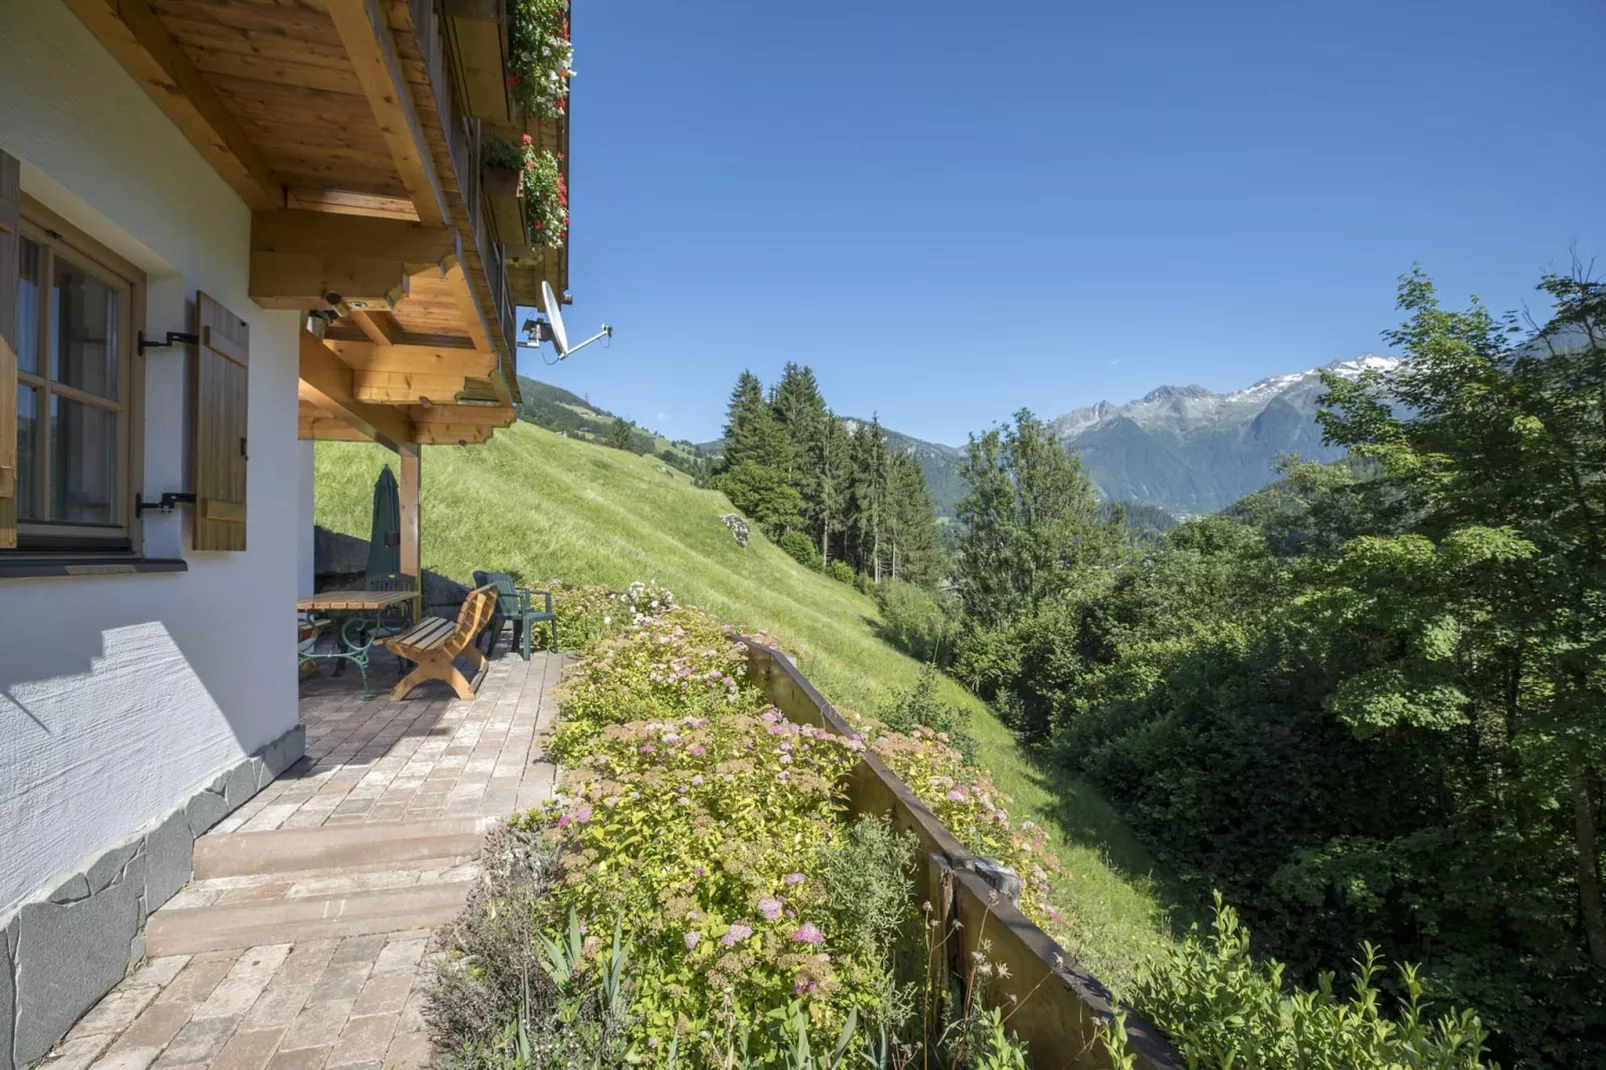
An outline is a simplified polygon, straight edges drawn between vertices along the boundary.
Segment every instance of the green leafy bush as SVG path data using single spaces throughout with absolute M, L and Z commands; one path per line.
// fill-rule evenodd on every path
M 778 541 L 779 548 L 800 564 L 814 571 L 820 571 L 823 567 L 822 560 L 816 547 L 808 535 L 801 530 L 793 529 L 784 533 Z
M 1450 1010 L 1435 1018 L 1428 1015 L 1423 985 L 1414 966 L 1401 966 L 1397 983 L 1404 994 L 1393 1017 L 1384 1010 L 1389 1001 L 1375 984 L 1383 971 L 1376 948 L 1366 945 L 1352 977 L 1348 999 L 1334 989 L 1332 974 L 1322 974 L 1317 989 L 1284 991 L 1281 964 L 1252 958 L 1249 934 L 1217 893 L 1212 935 L 1202 938 L 1196 927 L 1182 944 L 1166 950 L 1140 977 L 1131 1002 L 1140 1013 L 1168 1034 L 1191 1066 L 1243 1068 L 1247 1070 L 1480 1070 L 1486 1033 L 1474 1012 Z
M 909 735 L 918 724 L 935 732 L 938 741 L 953 747 L 967 764 L 975 765 L 978 759 L 977 744 L 970 731 L 970 719 L 967 711 L 943 702 L 936 697 L 940 676 L 934 667 L 927 665 L 922 670 L 913 688 L 896 694 L 891 701 L 877 710 L 877 719 L 888 729 Z
M 621 593 L 596 585 L 573 585 L 553 580 L 542 589 L 551 590 L 562 648 L 585 654 L 593 650 L 606 638 L 624 634 L 632 624 L 648 616 L 657 615 L 675 604 L 672 592 L 658 584 L 637 582 Z
M 882 617 L 878 630 L 883 638 L 916 659 L 926 663 L 943 664 L 951 657 L 961 611 L 956 598 L 892 578 L 878 585 L 873 593 Z
M 852 585 L 855 579 L 854 570 L 844 560 L 836 559 L 829 562 L 825 569 L 826 574 L 841 583 Z
M 788 528 L 802 527 L 803 499 L 783 472 L 771 467 L 745 461 L 717 474 L 709 480 L 709 486 L 724 493 L 736 509 L 774 537 Z

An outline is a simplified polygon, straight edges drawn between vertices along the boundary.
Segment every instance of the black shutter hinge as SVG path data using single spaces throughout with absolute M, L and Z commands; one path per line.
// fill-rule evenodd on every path
M 144 356 L 148 349 L 172 347 L 177 344 L 199 345 L 199 336 L 193 333 L 171 332 L 166 332 L 166 342 L 160 342 L 147 339 L 144 331 L 140 330 L 137 334 L 137 348 L 139 355 Z
M 190 492 L 163 492 L 157 501 L 144 501 L 141 493 L 136 491 L 134 508 L 136 517 L 141 516 L 145 511 L 155 510 L 165 514 L 171 513 L 178 504 L 188 504 L 193 505 L 197 503 L 197 494 Z

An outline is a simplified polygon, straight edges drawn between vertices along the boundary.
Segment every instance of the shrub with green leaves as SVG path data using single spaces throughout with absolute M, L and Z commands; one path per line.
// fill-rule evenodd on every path
M 822 559 L 812 539 L 804 531 L 793 529 L 782 534 L 777 544 L 780 549 L 806 568 L 819 572 L 823 567 Z
M 1352 976 L 1348 998 L 1335 989 L 1333 974 L 1322 974 L 1317 989 L 1284 991 L 1281 963 L 1254 959 L 1250 953 L 1250 936 L 1218 893 L 1211 936 L 1201 937 L 1196 926 L 1181 944 L 1167 949 L 1141 973 L 1131 1003 L 1144 1016 L 1167 1033 L 1191 1066 L 1242 1068 L 1246 1070 L 1480 1070 L 1486 1032 L 1474 1012 L 1449 1010 L 1435 1017 L 1429 1014 L 1423 985 L 1414 966 L 1399 967 L 1398 986 L 1404 994 L 1391 1017 L 1387 1008 L 1391 1002 L 1375 984 L 1384 970 L 1377 949 L 1367 944 Z M 1117 1037 L 1109 1046 L 1119 1055 L 1123 1046 Z
M 831 561 L 825 568 L 826 574 L 839 582 L 850 585 L 855 583 L 855 573 L 851 566 L 844 561 L 837 559 Z
M 960 619 L 960 609 L 957 598 L 894 579 L 876 585 L 874 596 L 881 614 L 879 631 L 886 640 L 916 659 L 926 663 L 945 664 L 952 656 Z
M 944 702 L 936 697 L 940 676 L 933 666 L 927 665 L 922 670 L 913 688 L 896 693 L 893 699 L 877 710 L 877 718 L 887 729 L 908 734 L 918 725 L 931 729 L 939 741 L 956 749 L 966 764 L 975 765 L 978 759 L 977 744 L 970 731 L 970 719 L 967 711 Z

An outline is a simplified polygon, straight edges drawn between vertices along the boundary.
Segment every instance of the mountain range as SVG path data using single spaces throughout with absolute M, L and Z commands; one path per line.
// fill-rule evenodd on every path
M 1333 460 L 1344 454 L 1341 448 L 1325 445 L 1315 416 L 1323 389 L 1320 373 L 1325 370 L 1351 380 L 1367 369 L 1387 370 L 1399 363 L 1397 358 L 1368 354 L 1297 373 L 1269 377 L 1241 390 L 1217 394 L 1201 386 L 1162 386 L 1124 405 L 1104 401 L 1051 418 L 1049 425 L 1067 444 L 1074 444 L 1091 479 L 1107 499 L 1155 506 L 1179 515 L 1218 511 L 1278 478 L 1272 466 L 1278 453 L 1296 453 L 1308 460 Z M 958 472 L 964 449 L 917 439 L 888 429 L 889 445 L 913 453 L 924 470 L 940 515 L 951 515 L 964 486 Z
M 1293 452 L 1308 460 L 1333 460 L 1343 455 L 1342 448 L 1325 445 L 1315 418 L 1323 370 L 1352 379 L 1368 369 L 1386 370 L 1399 364 L 1397 358 L 1367 354 L 1292 374 L 1269 377 L 1243 389 L 1219 394 L 1197 385 L 1162 386 L 1133 401 L 1118 405 L 1104 401 L 1051 418 L 1049 425 L 1067 444 L 1074 444 L 1091 479 L 1107 499 L 1159 508 L 1180 515 L 1216 512 L 1279 478 L 1272 468 L 1276 455 Z M 529 421 L 583 437 L 598 438 L 614 415 L 563 390 L 520 378 L 526 401 L 519 414 Z M 959 472 L 965 449 L 915 438 L 887 427 L 889 448 L 914 455 L 925 473 L 939 516 L 952 516 L 964 486 Z M 637 429 L 642 448 L 675 456 L 674 463 L 718 454 L 723 442 L 671 442 Z M 844 416 L 849 431 L 868 421 Z

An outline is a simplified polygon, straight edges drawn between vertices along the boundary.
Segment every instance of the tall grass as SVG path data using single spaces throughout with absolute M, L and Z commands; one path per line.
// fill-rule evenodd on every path
M 916 682 L 920 666 L 876 637 L 876 604 L 846 585 L 803 568 L 754 530 L 749 546 L 741 549 L 718 518 L 732 508 L 721 493 L 695 488 L 689 478 L 651 458 L 638 457 L 519 423 L 474 448 L 430 447 L 424 451 L 421 529 L 423 567 L 466 583 L 475 569 L 511 571 L 528 583 L 551 579 L 622 587 L 636 580 L 654 580 L 669 587 L 681 602 L 698 605 L 750 633 L 772 635 L 832 703 L 869 713 Z M 1066 919 L 1056 936 L 1091 970 L 1111 984 L 1124 984 L 1139 957 L 1168 937 L 1165 911 L 1150 861 L 1122 821 L 1087 782 L 1036 765 L 987 707 L 947 679 L 939 698 L 970 711 L 981 763 L 1015 800 L 1011 815 L 1043 825 L 1073 878 L 1056 889 L 1056 905 Z M 372 444 L 325 442 L 317 446 L 317 523 L 332 530 L 366 538 L 369 530 L 373 480 L 394 454 Z

